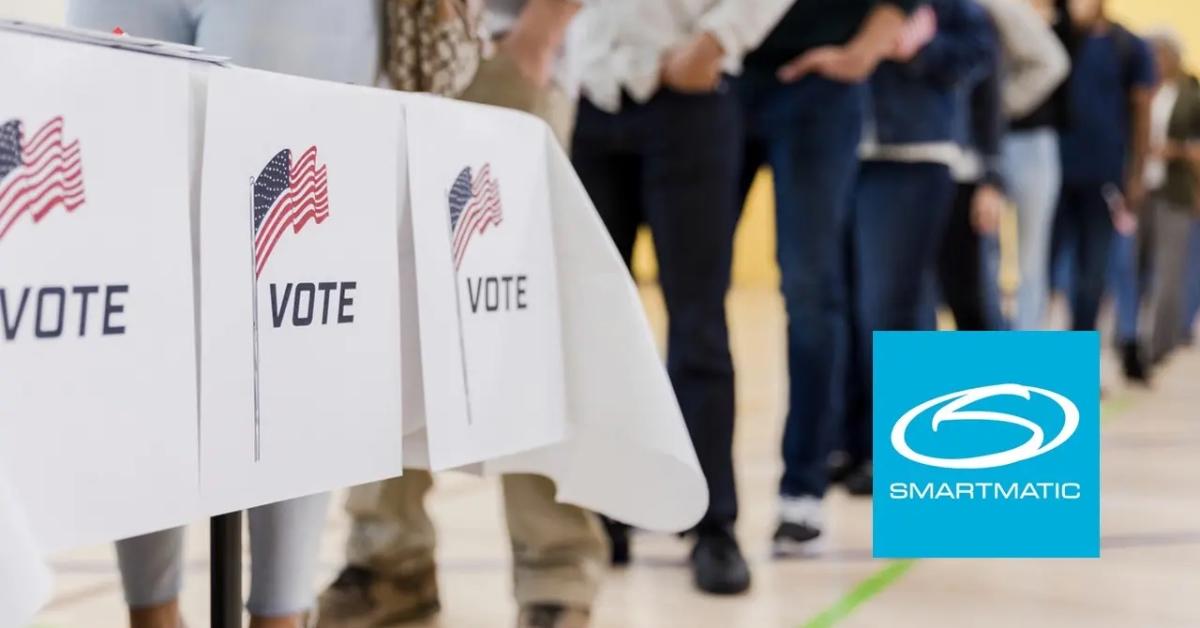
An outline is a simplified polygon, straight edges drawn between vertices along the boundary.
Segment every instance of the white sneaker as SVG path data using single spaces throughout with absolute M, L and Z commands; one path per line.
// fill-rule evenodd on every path
M 776 557 L 810 557 L 818 555 L 824 549 L 825 539 L 822 535 L 824 523 L 822 501 L 818 498 L 810 496 L 796 497 L 780 497 L 779 512 L 780 523 L 773 537 L 773 552 Z

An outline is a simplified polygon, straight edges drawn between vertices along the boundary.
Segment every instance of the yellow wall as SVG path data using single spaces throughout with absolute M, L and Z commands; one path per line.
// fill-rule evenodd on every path
M 737 233 L 733 274 L 734 283 L 738 285 L 777 285 L 778 271 L 774 259 L 774 222 L 771 186 L 769 173 L 762 173 L 751 193 Z M 1112 16 L 1138 32 L 1166 25 L 1178 31 L 1186 43 L 1191 67 L 1200 72 L 1200 0 L 1108 0 Z M 635 252 L 635 271 L 642 280 L 653 280 L 655 276 L 652 246 L 648 237 L 642 237 Z

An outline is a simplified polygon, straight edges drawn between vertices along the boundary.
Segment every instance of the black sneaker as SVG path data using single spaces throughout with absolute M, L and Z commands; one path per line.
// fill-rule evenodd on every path
M 1139 345 L 1136 341 L 1127 341 L 1121 345 L 1122 363 L 1123 369 L 1126 379 L 1134 383 L 1145 384 L 1149 384 L 1149 370 L 1144 357 L 1141 352 Z
M 849 494 L 855 496 L 871 496 L 873 492 L 873 470 L 871 462 L 866 462 L 861 464 L 842 481 L 843 485 Z
M 751 577 L 747 564 L 731 531 L 723 529 L 698 531 L 696 543 L 691 555 L 694 582 L 697 588 L 707 593 L 722 595 L 731 595 L 745 592 L 750 587 Z

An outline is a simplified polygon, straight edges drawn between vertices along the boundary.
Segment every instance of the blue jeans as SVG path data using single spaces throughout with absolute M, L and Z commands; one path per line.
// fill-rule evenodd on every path
M 1148 273 L 1152 271 L 1142 258 L 1138 236 L 1114 233 L 1110 254 L 1108 279 L 1113 295 L 1116 314 L 1115 340 L 1119 343 L 1132 343 L 1138 341 L 1139 314 L 1145 289 L 1152 284 Z
M 572 148 L 572 162 L 623 258 L 629 263 L 639 225 L 648 224 L 653 235 L 669 323 L 667 368 L 709 489 L 709 508 L 699 528 L 724 528 L 735 522 L 738 507 L 732 459 L 734 424 L 734 371 L 729 347 L 725 303 L 730 280 L 742 133 L 736 98 L 730 91 L 690 96 L 661 89 L 648 103 L 640 104 L 626 97 L 618 114 L 605 113 L 585 100 L 581 102 Z
M 746 118 L 747 139 L 741 190 L 747 191 L 756 171 L 766 163 L 774 172 L 777 234 L 777 255 L 788 322 L 789 405 L 782 445 L 784 471 L 779 492 L 785 496 L 823 496 L 827 486 L 826 460 L 829 448 L 833 390 L 840 388 L 847 334 L 845 318 L 846 300 L 841 269 L 843 246 L 840 234 L 844 232 L 852 187 L 858 168 L 857 152 L 865 103 L 865 88 L 811 76 L 792 84 L 781 84 L 772 74 L 748 69 L 736 84 Z
M 1104 294 L 1111 250 L 1115 232 L 1107 203 L 1103 197 L 1101 184 L 1078 184 L 1070 183 L 1063 186 L 1055 227 L 1055 239 L 1062 243 L 1056 264 L 1063 263 L 1067 272 L 1072 316 L 1071 329 L 1078 331 L 1095 330 L 1100 306 Z
M 1200 313 L 1200 219 L 1193 219 L 1190 235 L 1184 278 L 1185 282 L 1184 293 L 1184 310 L 1182 314 L 1183 332 L 1183 338 L 1189 340 L 1193 339 L 1193 328 Z
M 229 56 L 238 64 L 254 68 L 338 82 L 373 85 L 377 80 L 382 52 L 382 3 L 375 0 L 306 0 L 302 2 L 282 0 L 67 0 L 67 24 L 108 32 L 118 26 L 131 35 L 202 46 L 211 53 Z
M 936 318 L 928 292 L 936 267 L 940 247 L 951 212 L 955 186 L 948 167 L 940 164 L 869 161 L 863 164 L 855 192 L 849 232 L 848 273 L 851 301 L 852 348 L 844 408 L 847 452 L 853 461 L 869 461 L 872 457 L 872 335 L 875 330 L 928 330 L 936 328 Z
M 1017 291 L 1017 309 L 1012 328 L 1022 330 L 1041 329 L 1044 325 L 1044 316 L 1050 289 L 1049 285 L 1051 236 L 1056 206 L 1061 186 L 1061 169 L 1057 134 L 1051 127 L 1025 131 L 1014 131 L 1005 138 L 1003 145 L 1004 168 L 1009 184 L 1009 190 L 1018 215 L 1018 245 L 1020 281 Z

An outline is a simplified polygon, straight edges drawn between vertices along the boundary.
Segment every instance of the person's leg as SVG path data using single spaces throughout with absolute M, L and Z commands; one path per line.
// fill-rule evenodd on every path
M 575 506 L 556 502 L 553 481 L 538 476 L 518 474 L 503 477 L 506 518 L 513 548 L 515 593 L 519 606 L 518 625 L 524 625 L 538 617 L 554 617 L 561 621 L 585 621 L 599 586 L 609 555 L 608 543 L 598 516 Z M 570 141 L 576 116 L 575 101 L 557 87 L 538 89 L 530 86 L 505 55 L 501 54 L 481 65 L 478 75 L 461 97 L 465 100 L 525 110 L 543 119 L 564 145 Z
M 319 543 L 324 526 L 329 494 L 321 493 L 253 508 L 248 513 L 251 559 L 250 592 L 246 607 L 251 615 L 251 628 L 303 628 L 302 619 L 312 607 L 314 581 Z
M 1072 330 L 1095 331 L 1100 305 L 1104 294 L 1107 271 L 1114 235 L 1114 231 L 1109 211 L 1099 186 L 1089 186 L 1074 190 L 1071 211 L 1073 215 L 1067 235 L 1074 238 L 1076 266 L 1073 279 L 1072 316 Z
M 854 274 L 856 287 L 857 332 L 859 369 L 858 376 L 863 385 L 862 412 L 854 419 L 862 426 L 871 426 L 872 352 L 872 332 L 884 330 L 930 330 L 927 301 L 922 298 L 922 289 L 928 275 L 933 272 L 937 251 L 927 243 L 941 241 L 954 188 L 948 168 L 942 165 L 923 163 L 867 162 L 863 166 L 858 183 L 852 217 Z
M 646 218 L 654 236 L 668 318 L 667 368 L 709 489 L 709 509 L 696 528 L 697 542 L 691 558 L 696 587 L 711 593 L 740 593 L 750 585 L 750 575 L 732 532 L 738 509 L 733 463 L 734 403 L 734 375 L 726 321 L 725 300 L 729 285 L 742 149 L 741 119 L 735 95 L 726 91 L 707 95 L 685 95 L 662 90 L 645 108 L 648 115 L 640 137 L 644 159 L 641 191 Z
M 196 24 L 187 0 L 125 0 L 120 2 L 112 0 L 68 0 L 66 8 L 66 23 L 71 26 L 108 32 L 119 27 L 132 36 L 151 38 L 185 44 L 194 44 Z
M 1050 290 L 1049 284 L 1051 239 L 1055 211 L 1061 186 L 1061 167 L 1056 133 L 1048 128 L 1039 130 L 1013 133 L 1004 141 L 1004 158 L 1006 173 L 1010 182 L 1010 194 L 1018 212 L 1018 254 L 1020 278 L 1017 294 L 1017 310 L 1013 326 L 1017 329 L 1039 329 L 1043 327 L 1046 305 Z
M 1122 346 L 1136 342 L 1138 338 L 1138 318 L 1139 302 L 1138 277 L 1139 273 L 1138 256 L 1138 238 L 1133 235 L 1115 233 L 1113 239 L 1106 277 L 1113 295 L 1113 301 L 1116 317 L 1115 342 Z
M 1194 335 L 1194 327 L 1200 312 L 1200 218 L 1193 218 L 1190 225 L 1190 233 L 1184 281 L 1185 281 L 1184 296 L 1185 301 L 1182 314 L 1182 338 L 1185 343 L 1192 343 Z
M 781 84 L 773 75 L 748 71 L 739 82 L 752 147 L 761 141 L 774 176 L 777 235 L 777 258 L 781 271 L 781 286 L 788 318 L 789 407 L 781 447 L 785 468 L 780 483 L 780 524 L 775 533 L 775 550 L 780 553 L 807 553 L 820 535 L 822 525 L 821 502 L 828 483 L 827 460 L 833 391 L 841 387 L 842 353 L 846 348 L 845 305 L 841 267 L 841 239 L 858 162 L 857 155 L 865 97 L 865 89 L 812 76 L 792 84 Z
M 428 471 L 408 469 L 399 477 L 351 488 L 345 506 L 351 525 L 346 547 L 347 565 L 319 598 L 319 627 L 324 628 L 353 628 L 414 620 L 436 612 L 440 609 L 434 553 L 436 540 L 435 530 L 426 509 L 425 498 L 432 486 L 432 476 Z
M 985 313 L 985 299 L 982 244 L 983 238 L 975 231 L 971 220 L 972 202 L 977 186 L 973 184 L 960 184 L 956 188 L 942 242 L 937 268 L 942 297 L 953 314 L 958 331 L 980 331 L 990 329 Z
M 181 623 L 178 604 L 178 598 L 182 589 L 184 528 L 179 527 L 121 540 L 115 544 L 126 602 L 130 610 L 130 628 L 178 628 Z
M 1147 333 L 1149 352 L 1148 358 L 1153 362 L 1162 361 L 1182 340 L 1185 284 L 1189 237 L 1192 219 L 1188 208 L 1175 206 L 1167 201 L 1156 201 L 1150 209 L 1155 215 L 1154 221 L 1153 272 L 1146 313 L 1149 328 Z
M 523 612 L 540 607 L 561 607 L 587 613 L 595 599 L 609 558 L 609 551 L 598 516 L 583 509 L 556 501 L 554 482 L 542 476 L 527 474 L 509 474 L 502 477 L 506 521 L 511 539 L 514 562 L 513 580 L 515 597 Z

